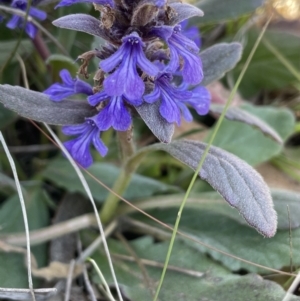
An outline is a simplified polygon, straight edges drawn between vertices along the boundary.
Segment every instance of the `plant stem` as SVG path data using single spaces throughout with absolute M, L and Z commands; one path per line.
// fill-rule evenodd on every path
M 125 164 L 128 158 L 132 156 L 135 152 L 135 148 L 134 143 L 132 137 L 132 128 L 124 132 L 117 132 L 118 141 L 120 150 L 121 157 L 123 164 L 123 168 L 112 188 L 113 191 L 120 195 L 124 193 L 128 186 L 130 182 L 133 173 L 135 169 L 135 167 L 131 165 L 130 167 Z M 114 194 L 110 192 L 100 212 L 100 217 L 103 223 L 109 222 L 114 216 L 116 212 L 117 206 L 118 208 L 119 198 Z
M 40 32 L 38 31 L 35 37 L 32 41 L 32 42 L 40 56 L 44 61 L 46 61 L 50 55 L 50 52 L 42 37 Z

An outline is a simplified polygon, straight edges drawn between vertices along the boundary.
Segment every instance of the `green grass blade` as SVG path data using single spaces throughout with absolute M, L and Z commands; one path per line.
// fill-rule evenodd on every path
M 224 119 L 226 113 L 232 101 L 243 78 L 246 71 L 261 40 L 267 28 L 272 16 L 271 16 L 267 23 L 266 23 L 250 53 L 244 66 L 237 80 L 235 85 L 232 90 L 227 101 L 224 109 L 217 123 L 215 128 L 202 157 L 196 170 L 190 183 L 183 200 L 180 206 L 175 224 L 170 243 L 166 258 L 164 267 L 161 276 L 159 284 L 153 301 L 157 301 L 158 296 L 162 286 L 167 268 L 178 229 L 183 209 L 197 177 L 201 169 L 206 157 L 213 142 Z

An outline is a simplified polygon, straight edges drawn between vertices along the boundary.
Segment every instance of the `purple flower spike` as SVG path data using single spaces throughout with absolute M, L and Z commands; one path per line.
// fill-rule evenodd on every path
M 112 7 L 114 7 L 114 3 L 113 0 L 62 0 L 59 4 L 55 6 L 55 9 L 59 7 L 68 6 L 70 6 L 74 4 L 81 3 L 95 3 L 101 5 L 108 5 Z
M 144 44 L 138 34 L 134 32 L 122 39 L 123 44 L 115 53 L 108 58 L 102 61 L 100 64 L 101 69 L 107 72 L 112 72 L 119 64 L 119 66 L 113 74 L 106 78 L 103 84 L 107 94 L 111 96 L 119 96 L 124 95 L 129 100 L 133 101 L 141 98 L 145 90 L 145 86 L 143 81 L 137 71 L 137 66 L 143 70 L 147 74 L 151 76 L 156 76 L 158 72 L 158 68 L 146 58 L 143 49 Z
M 14 14 L 5 26 L 11 29 L 22 28 L 24 25 L 24 18 L 20 16 L 15 15 Z M 42 21 L 46 19 L 47 15 L 44 11 L 38 9 L 33 7 L 32 6 L 29 10 L 29 16 L 30 16 Z M 37 28 L 30 22 L 26 22 L 25 31 L 29 36 L 32 40 L 35 36 L 37 32 Z M 27 7 L 27 1 L 25 0 L 14 0 L 11 5 L 11 7 L 19 9 L 23 11 L 26 11 Z
M 100 138 L 100 131 L 96 125 L 93 118 L 88 118 L 84 123 L 79 125 L 65 126 L 61 129 L 65 135 L 78 135 L 78 137 L 72 140 L 65 142 L 64 144 L 66 148 L 69 152 L 75 161 L 85 168 L 89 167 L 93 163 L 93 159 L 90 150 L 90 145 L 93 144 L 96 149 L 102 156 L 106 155 L 108 150 Z
M 161 101 L 160 109 L 159 109 L 161 116 L 165 118 L 169 123 L 176 123 L 180 126 L 181 112 L 181 108 L 180 104 L 185 102 L 188 99 L 192 97 L 192 92 L 188 91 L 184 91 L 175 87 L 171 83 L 172 78 L 171 74 L 167 73 L 162 73 L 155 81 L 155 87 L 152 93 L 148 94 L 149 95 L 144 96 L 144 100 L 149 103 L 152 103 L 160 99 Z
M 105 92 L 100 92 L 88 97 L 88 101 L 91 105 L 95 106 L 102 102 L 106 102 L 106 106 L 100 111 L 96 118 L 96 122 L 98 127 L 102 132 L 112 127 L 116 130 L 121 131 L 126 131 L 130 127 L 132 119 L 130 114 L 125 104 L 128 103 L 137 106 L 142 103 L 142 99 L 131 101 L 122 96 L 110 96 Z
M 42 93 L 49 95 L 51 100 L 57 102 L 62 100 L 68 97 L 76 94 L 80 94 L 80 93 L 88 95 L 92 95 L 93 93 L 92 87 L 87 83 L 77 78 L 73 79 L 70 74 L 68 70 L 64 69 L 60 71 L 60 76 L 62 80 L 63 84 L 57 83 L 56 83 L 52 85 Z

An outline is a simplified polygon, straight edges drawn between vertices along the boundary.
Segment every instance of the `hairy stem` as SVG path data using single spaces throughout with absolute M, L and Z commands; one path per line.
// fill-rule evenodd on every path
M 123 194 L 127 188 L 130 182 L 132 175 L 135 170 L 135 166 L 130 166 L 130 167 L 125 164 L 130 157 L 135 153 L 135 146 L 132 137 L 132 127 L 130 129 L 124 132 L 117 132 L 118 141 L 120 150 L 121 157 L 123 164 L 123 169 L 112 188 L 113 191 L 119 195 Z M 111 221 L 115 214 L 120 199 L 114 194 L 110 193 L 107 198 L 100 212 L 100 216 L 101 220 L 105 223 Z

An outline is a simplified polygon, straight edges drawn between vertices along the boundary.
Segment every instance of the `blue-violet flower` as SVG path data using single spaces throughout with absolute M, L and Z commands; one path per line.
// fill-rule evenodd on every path
M 90 145 L 93 144 L 95 148 L 100 154 L 101 156 L 105 156 L 108 150 L 100 138 L 100 131 L 96 125 L 93 118 L 87 118 L 83 124 L 67 126 L 63 126 L 62 130 L 65 135 L 78 136 L 78 137 L 64 143 L 65 146 L 75 161 L 85 168 L 89 167 L 93 163 L 93 159 L 90 150 Z
M 13 15 L 6 25 L 9 29 L 23 28 L 25 22 L 23 16 Z M 34 7 L 30 7 L 29 12 L 29 16 L 33 17 L 41 21 L 45 20 L 47 16 L 47 14 L 43 11 Z M 37 29 L 35 25 L 28 21 L 27 20 L 25 27 L 25 32 L 28 34 L 30 38 L 34 39 L 36 35 L 37 31 Z M 27 1 L 25 0 L 13 0 L 11 4 L 11 7 L 22 10 L 22 11 L 26 11 L 27 7 Z
M 52 85 L 47 89 L 43 92 L 45 94 L 49 96 L 52 101 L 56 101 L 57 102 L 62 100 L 70 96 L 77 94 L 82 94 L 91 95 L 93 94 L 93 90 L 91 86 L 87 83 L 83 81 L 78 78 L 72 78 L 68 70 L 64 69 L 60 71 L 60 76 L 62 80 L 63 83 L 56 83 Z
M 132 119 L 127 107 L 126 108 L 126 103 L 137 106 L 141 104 L 142 100 L 141 98 L 136 100 L 132 101 L 123 96 L 110 96 L 104 91 L 103 91 L 88 97 L 88 101 L 90 105 L 94 106 L 98 106 L 102 102 L 106 102 L 106 107 L 102 108 L 95 119 L 98 127 L 102 132 L 112 127 L 116 130 L 121 131 L 126 131 L 130 126 Z
M 124 95 L 129 100 L 136 100 L 141 98 L 145 90 L 145 86 L 143 81 L 137 71 L 137 66 L 141 68 L 147 75 L 154 76 L 158 74 L 158 68 L 146 58 L 143 48 L 144 44 L 139 36 L 135 31 L 129 35 L 124 37 L 122 40 L 123 44 L 117 51 L 108 58 L 102 61 L 100 64 L 101 69 L 106 72 L 110 72 L 120 64 L 118 68 L 109 76 L 105 79 L 103 84 L 106 94 L 113 96 L 119 96 Z

